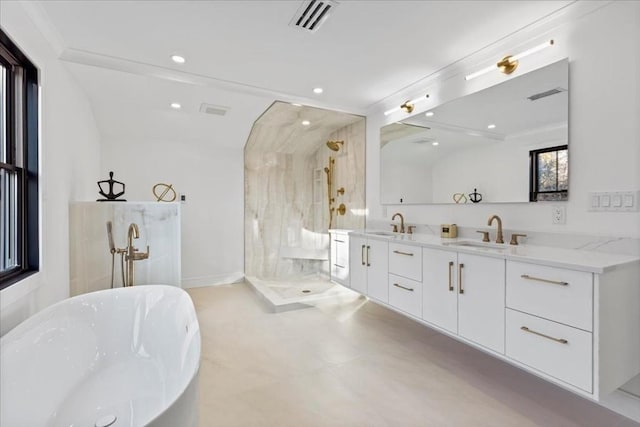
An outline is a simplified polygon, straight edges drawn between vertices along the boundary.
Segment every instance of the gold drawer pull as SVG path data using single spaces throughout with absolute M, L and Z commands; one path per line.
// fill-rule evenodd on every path
M 412 288 L 408 288 L 403 286 L 396 283 L 394 283 L 393 286 L 409 291 L 413 292 L 415 290 Z
M 555 338 L 536 331 L 532 330 L 525 326 L 521 326 L 521 330 L 549 339 L 562 344 L 568 344 L 568 340 L 559 338 Z
M 570 284 L 567 282 L 561 281 L 557 281 L 530 276 L 527 274 L 523 274 L 522 273 L 521 278 L 529 280 L 538 281 L 546 283 L 554 284 L 563 286 L 567 286 Z
M 413 256 L 415 255 L 413 253 L 409 253 L 396 250 L 395 250 L 392 252 L 400 255 Z
M 448 276 L 449 281 L 448 283 L 449 287 L 449 291 L 453 291 L 454 290 L 452 282 L 452 270 L 455 262 L 451 261 L 449 263 L 449 278 Z

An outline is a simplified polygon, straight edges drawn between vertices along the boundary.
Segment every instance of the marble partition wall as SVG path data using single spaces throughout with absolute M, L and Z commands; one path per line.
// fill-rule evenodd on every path
M 245 276 L 276 280 L 319 276 L 329 278 L 329 213 L 326 175 L 324 171 L 330 155 L 337 159 L 334 168 L 334 194 L 338 187 L 345 187 L 345 195 L 336 197 L 337 205 L 344 202 L 347 207 L 346 215 L 334 218 L 333 227 L 364 228 L 364 197 L 365 125 L 362 117 L 337 117 L 340 113 L 307 108 L 306 114 L 316 114 L 316 123 L 326 122 L 306 133 L 301 132 L 298 117 L 288 126 L 290 108 L 276 103 L 254 126 L 245 150 Z M 331 151 L 325 144 L 330 139 L 345 140 L 345 145 L 337 152 Z
M 164 284 L 181 286 L 180 203 L 134 202 L 75 202 L 70 204 L 70 288 L 71 296 L 110 288 L 112 258 L 109 250 L 106 223 L 112 220 L 114 244 L 118 248 L 126 248 L 128 227 L 132 223 L 139 225 L 140 239 L 134 239 L 134 246 L 141 251 L 146 251 L 147 244 L 150 248 L 150 254 L 148 259 L 135 262 L 135 284 Z M 122 280 L 120 255 L 115 255 L 115 268 L 114 287 L 122 287 Z

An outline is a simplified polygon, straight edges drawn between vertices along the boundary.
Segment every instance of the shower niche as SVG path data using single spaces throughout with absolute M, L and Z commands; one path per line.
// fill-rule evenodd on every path
M 245 148 L 245 274 L 250 283 L 266 281 L 280 294 L 295 295 L 300 287 L 308 294 L 322 293 L 332 286 L 329 280 L 330 266 L 329 229 L 362 229 L 365 224 L 364 164 L 365 160 L 365 119 L 361 116 L 276 101 L 254 124 Z M 318 290 L 314 290 L 312 284 L 317 284 Z

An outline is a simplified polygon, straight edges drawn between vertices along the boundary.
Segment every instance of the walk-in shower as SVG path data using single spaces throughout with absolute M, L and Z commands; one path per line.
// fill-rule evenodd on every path
M 344 290 L 329 280 L 329 228 L 354 229 L 364 228 L 364 174 L 365 126 L 364 117 L 281 102 L 276 102 L 255 122 L 245 148 L 245 273 L 248 281 L 269 299 L 293 305 L 335 296 Z M 310 125 L 302 126 L 302 121 L 308 121 Z

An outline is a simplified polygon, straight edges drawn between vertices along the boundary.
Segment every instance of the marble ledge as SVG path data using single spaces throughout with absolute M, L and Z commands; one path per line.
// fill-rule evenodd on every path
M 527 244 L 513 245 L 505 243 L 504 247 L 498 248 L 487 246 L 482 246 L 480 239 L 460 238 L 443 238 L 429 234 L 404 234 L 373 230 L 358 230 L 350 233 L 350 235 L 410 245 L 428 247 L 445 250 L 485 256 L 554 267 L 570 269 L 600 274 L 625 266 L 636 264 L 640 266 L 640 257 L 633 255 L 614 254 L 581 249 L 571 249 Z M 460 245 L 464 242 L 471 242 L 478 243 L 478 247 Z

